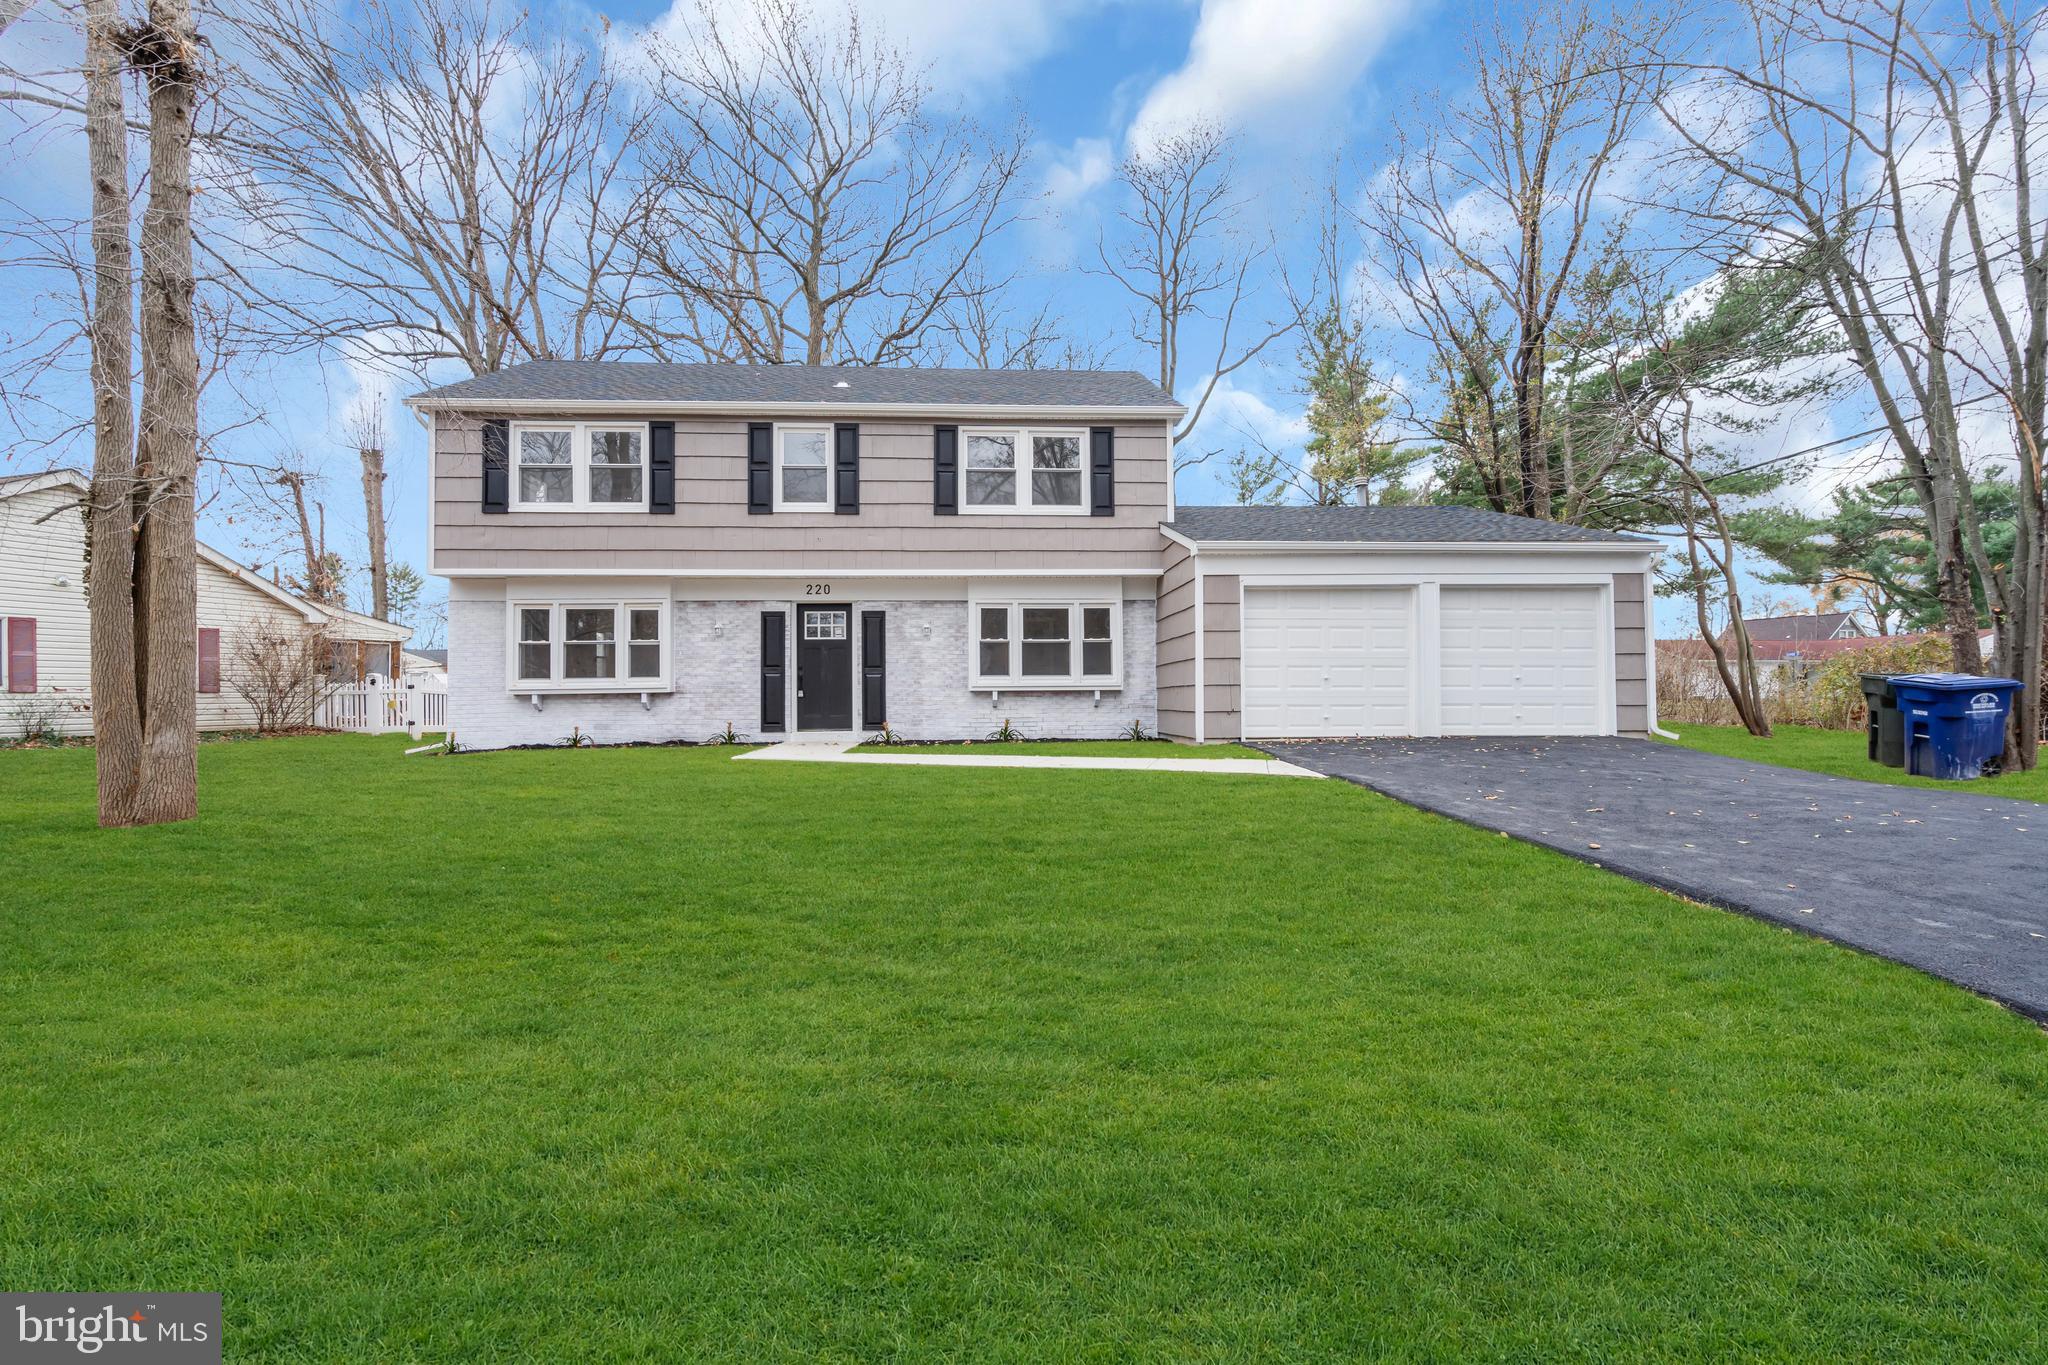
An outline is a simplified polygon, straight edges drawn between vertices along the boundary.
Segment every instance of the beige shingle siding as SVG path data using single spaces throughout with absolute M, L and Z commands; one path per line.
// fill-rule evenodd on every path
M 1614 580 L 1615 672 L 1616 724 L 1619 734 L 1646 736 L 1649 724 L 1648 636 L 1650 620 L 1645 574 L 1616 574 Z
M 1212 741 L 1242 738 L 1241 708 L 1241 579 L 1236 575 L 1206 574 L 1203 585 L 1205 639 L 1204 652 L 1204 708 L 1207 716 L 1205 738 Z
M 1171 445 L 1166 423 L 1146 422 L 1116 425 L 1116 510 L 1114 516 L 938 515 L 932 508 L 933 425 L 895 421 L 861 423 L 861 509 L 857 515 L 782 512 L 749 516 L 746 487 L 746 416 L 676 419 L 676 510 L 673 516 L 642 511 L 481 513 L 482 422 L 493 414 L 437 414 L 434 468 L 434 558 L 437 572 L 474 573 L 507 569 L 742 572 L 783 570 L 922 574 L 995 573 L 1040 570 L 1149 577 L 1159 573 L 1159 522 L 1165 517 Z M 1087 420 L 1050 410 L 1035 425 L 1088 426 Z M 823 410 L 808 421 L 858 420 Z
M 1192 740 L 1194 731 L 1194 623 L 1193 558 L 1183 544 L 1163 538 L 1162 571 L 1157 602 L 1157 653 L 1158 724 L 1160 733 L 1172 739 Z

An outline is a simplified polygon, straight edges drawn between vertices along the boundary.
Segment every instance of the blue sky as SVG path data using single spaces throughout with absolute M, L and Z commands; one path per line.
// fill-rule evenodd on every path
M 1129 341 L 1129 318 L 1112 284 L 1077 269 L 1091 254 L 1098 226 L 1119 202 L 1108 171 L 1143 128 L 1197 116 L 1213 117 L 1238 131 L 1244 229 L 1295 253 L 1333 158 L 1342 152 L 1354 182 L 1384 158 L 1389 127 L 1424 116 L 1432 91 L 1459 89 L 1463 34 L 1494 11 L 1426 0 L 1198 0 L 1009 0 L 986 8 L 947 0 L 868 0 L 860 12 L 930 68 L 941 99 L 991 124 L 1021 111 L 1033 126 L 1032 216 L 999 247 L 999 263 L 1022 271 L 1027 298 L 1045 298 L 1114 364 L 1150 371 L 1152 358 Z M 298 450 L 326 477 L 318 493 L 327 508 L 329 541 L 353 560 L 364 553 L 355 461 L 342 436 L 343 415 L 362 398 L 360 377 L 338 362 L 305 358 L 268 360 L 245 376 L 243 400 L 259 418 L 217 438 L 222 456 L 261 462 L 283 449 Z M 1193 440 L 1197 449 L 1237 447 L 1247 429 L 1283 444 L 1300 436 L 1291 346 L 1283 342 L 1231 379 Z M 37 215 L 76 215 L 84 194 L 83 152 L 74 135 L 48 126 L 30 138 L 0 113 L 11 144 L 4 197 L 17 233 Z M 395 400 L 413 385 L 396 378 L 385 386 L 392 558 L 425 568 L 425 434 Z M 0 467 L 11 471 L 90 459 L 82 440 L 49 440 L 85 400 L 76 373 L 43 375 L 32 394 L 8 394 L 16 425 Z M 15 343 L 74 307 L 53 272 L 11 268 L 0 281 L 0 328 Z M 276 560 L 282 538 L 223 497 L 205 510 L 202 535 L 221 548 L 265 565 Z M 54 14 L 31 16 L 0 39 L 0 58 L 45 70 L 58 69 L 77 43 Z M 601 18 L 626 31 L 678 22 L 679 11 L 643 2 L 555 10 L 548 21 L 594 33 Z M 1225 500 L 1220 460 L 1183 472 L 1177 493 L 1184 503 Z M 1666 634 L 1682 626 L 1678 603 L 1659 609 Z M 1396 373 L 1408 362 L 1389 331 L 1387 365 Z M 1183 377 L 1184 399 L 1205 367 Z M 1277 309 L 1277 291 L 1256 303 Z M 1206 355 L 1199 333 L 1188 350 Z

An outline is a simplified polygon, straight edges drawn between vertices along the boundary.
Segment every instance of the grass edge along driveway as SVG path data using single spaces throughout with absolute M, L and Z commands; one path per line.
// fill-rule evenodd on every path
M 1918 973 L 1653 892 L 1620 878 L 1333 783 L 1191 783 L 1172 775 L 731 763 L 723 750 L 589 750 L 397 759 L 398 743 L 337 737 L 206 747 L 199 821 L 146 831 L 92 829 L 90 752 L 0 753 L 0 826 L 11 864 L 0 934 L 0 1282 L 23 1289 L 145 1285 L 222 1290 L 233 1360 L 785 1358 L 1411 1356 L 1511 1359 L 1568 1355 L 2039 1358 L 2048 1238 L 2048 1039 L 2018 1018 Z
M 1864 731 L 1842 731 L 1778 724 L 1769 739 L 1753 736 L 1740 726 L 1667 724 L 1663 727 L 1679 735 L 1678 745 L 1736 758 L 1872 782 L 1966 792 L 1971 794 L 2048 802 L 2048 767 L 1965 782 L 1954 782 L 1916 776 L 1869 761 Z

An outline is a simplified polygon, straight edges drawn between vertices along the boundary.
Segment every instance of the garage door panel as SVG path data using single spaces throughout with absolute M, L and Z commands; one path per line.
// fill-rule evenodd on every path
M 1332 587 L 1248 589 L 1243 602 L 1243 722 L 1248 737 L 1328 736 L 1412 733 L 1414 724 L 1414 594 L 1411 588 Z
M 1603 713 L 1602 609 L 1599 588 L 1590 585 L 1446 586 L 1442 590 L 1442 727 L 1444 734 L 1601 734 L 1612 730 Z

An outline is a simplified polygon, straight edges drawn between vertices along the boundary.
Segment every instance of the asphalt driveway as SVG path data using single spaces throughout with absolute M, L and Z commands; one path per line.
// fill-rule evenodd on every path
M 1379 791 L 1411 805 L 1547 846 L 1667 890 L 1835 940 L 1939 975 L 2038 1019 L 2048 1020 L 2048 806 L 1969 792 L 1888 786 L 1802 772 L 1637 740 L 1576 738 L 1315 741 L 1254 744 L 1275 756 Z

